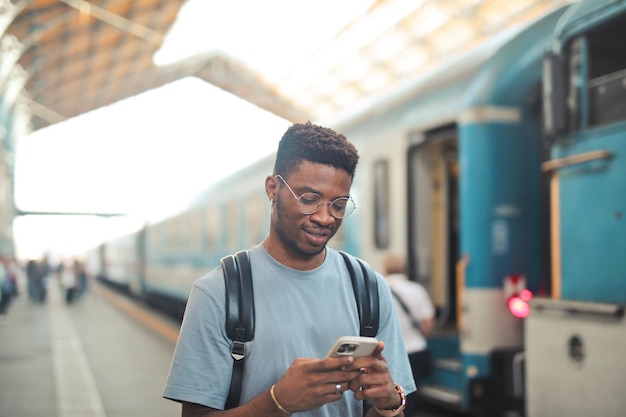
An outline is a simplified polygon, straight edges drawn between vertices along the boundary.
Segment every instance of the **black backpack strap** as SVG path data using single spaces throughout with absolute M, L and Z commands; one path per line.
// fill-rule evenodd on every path
M 226 307 L 226 330 L 228 337 L 232 340 L 231 349 L 231 354 L 234 360 L 231 384 L 228 398 L 226 402 L 225 409 L 233 408 L 239 405 L 245 358 L 245 342 L 254 339 L 254 307 L 253 290 L 251 269 L 248 251 L 244 250 L 232 255 L 227 256 L 221 259 L 225 283 Z
M 342 251 L 339 251 L 345 261 L 351 277 L 354 292 L 360 321 L 360 335 L 374 337 L 378 333 L 379 321 L 379 298 L 376 274 L 372 267 L 362 260 L 346 253 Z
M 391 293 L 408 318 L 410 319 L 411 323 L 411 325 L 423 335 L 423 332 L 419 323 L 417 320 L 415 320 L 411 312 L 406 304 L 396 292 L 391 288 L 390 289 Z

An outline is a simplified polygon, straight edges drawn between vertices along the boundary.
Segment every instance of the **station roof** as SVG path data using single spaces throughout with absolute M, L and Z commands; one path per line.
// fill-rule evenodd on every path
M 187 76 L 196 76 L 257 105 L 290 121 L 320 120 L 348 109 L 366 98 L 381 94 L 407 79 L 424 73 L 446 58 L 462 53 L 513 27 L 525 24 L 568 2 L 564 0 L 361 0 L 351 13 L 343 13 L 338 29 L 330 35 L 320 35 L 316 44 L 307 45 L 292 61 L 285 61 L 281 74 L 273 74 L 246 58 L 218 48 L 201 52 L 165 66 L 156 66 L 152 57 L 161 47 L 185 0 L 105 0 L 101 1 L 69 0 L 0 0 L 0 35 L 6 27 L 0 46 L 0 92 L 3 83 L 24 84 L 21 97 L 32 114 L 31 129 L 36 130 L 116 102 Z M 250 19 L 239 30 L 257 49 L 282 47 L 262 43 L 264 30 L 288 18 L 276 12 L 277 21 L 273 22 L 264 17 L 257 19 L 260 27 L 253 27 Z M 211 0 L 198 0 L 213 5 L 212 15 L 221 13 L 225 3 Z M 235 24 L 238 19 L 224 16 Z M 324 20 L 317 22 L 320 27 L 326 25 Z M 327 3 L 338 6 L 341 2 Z

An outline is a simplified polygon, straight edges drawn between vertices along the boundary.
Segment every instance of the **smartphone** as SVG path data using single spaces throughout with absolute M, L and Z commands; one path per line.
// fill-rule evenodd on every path
M 356 358 L 358 357 L 372 355 L 378 344 L 378 340 L 373 337 L 347 336 L 339 337 L 329 351 L 326 357 L 346 356 L 352 356 Z

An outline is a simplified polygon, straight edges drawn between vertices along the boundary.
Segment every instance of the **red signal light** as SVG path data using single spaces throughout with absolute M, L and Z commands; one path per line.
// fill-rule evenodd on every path
M 525 318 L 529 316 L 530 310 L 529 302 L 533 295 L 531 291 L 527 289 L 522 289 L 518 295 L 511 296 L 508 300 L 508 308 L 512 315 L 518 318 Z
M 533 296 L 533 294 L 530 290 L 526 289 L 522 289 L 524 290 L 521 290 L 519 296 L 522 300 L 527 301 L 527 302 L 531 300 Z

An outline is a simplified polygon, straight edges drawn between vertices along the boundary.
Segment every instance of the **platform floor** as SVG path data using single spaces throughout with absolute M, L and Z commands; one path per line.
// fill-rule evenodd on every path
M 43 416 L 72 417 L 168 417 L 180 415 L 180 405 L 162 398 L 161 394 L 167 375 L 175 344 L 175 325 L 163 320 L 156 324 L 154 316 L 97 284 L 92 284 L 88 293 L 75 303 L 68 305 L 63 299 L 58 285 L 54 280 L 50 283 L 45 304 L 30 303 L 22 284 L 19 295 L 13 299 L 7 316 L 0 317 L 0 417 L 39 417 Z

